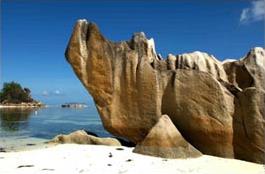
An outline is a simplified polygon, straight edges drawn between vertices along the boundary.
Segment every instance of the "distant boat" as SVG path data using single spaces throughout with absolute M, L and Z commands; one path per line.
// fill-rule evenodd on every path
M 62 104 L 61 107 L 66 108 L 83 108 L 87 107 L 87 105 L 83 103 L 64 103 L 66 104 Z

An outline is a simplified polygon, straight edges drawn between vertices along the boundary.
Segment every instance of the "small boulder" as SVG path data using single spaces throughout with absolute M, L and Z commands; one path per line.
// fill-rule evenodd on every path
M 137 145 L 133 151 L 133 152 L 141 154 L 155 156 L 165 158 L 181 158 L 198 157 L 202 155 L 200 151 L 199 151 L 190 144 L 185 140 L 167 115 L 162 115 L 158 122 L 155 125 L 150 131 L 143 141 Z
M 67 143 L 80 144 L 86 144 L 99 145 L 116 146 L 121 146 L 120 142 L 117 139 L 113 138 L 102 138 L 87 134 L 86 131 L 82 130 L 78 130 L 78 131 L 73 132 L 67 135 L 58 135 L 49 142 L 52 143 L 59 143 L 63 144 Z

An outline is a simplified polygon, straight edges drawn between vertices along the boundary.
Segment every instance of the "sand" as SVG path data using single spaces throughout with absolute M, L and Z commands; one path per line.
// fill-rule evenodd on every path
M 74 174 L 78 173 L 87 174 L 134 174 L 140 173 L 147 174 L 151 173 L 154 174 L 207 174 L 265 174 L 265 169 L 263 165 L 237 160 L 227 159 L 205 155 L 201 157 L 192 159 L 166 159 L 147 156 L 132 153 L 132 148 L 124 147 L 113 147 L 105 146 L 64 144 L 51 147 L 28 151 L 14 152 L 0 153 L 0 174 L 34 174 L 38 173 L 43 174 Z M 116 148 L 123 148 L 121 150 Z

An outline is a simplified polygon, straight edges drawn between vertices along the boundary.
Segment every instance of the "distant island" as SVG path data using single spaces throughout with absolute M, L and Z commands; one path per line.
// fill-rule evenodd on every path
M 19 83 L 12 81 L 13 82 L 4 83 L 3 87 L 0 92 L 0 107 L 40 107 L 45 106 L 40 102 L 38 101 L 33 99 L 31 96 L 31 90 L 28 88 L 22 88 L 22 87 Z
M 61 105 L 61 107 L 66 108 L 83 108 L 88 106 L 84 103 L 65 103 Z

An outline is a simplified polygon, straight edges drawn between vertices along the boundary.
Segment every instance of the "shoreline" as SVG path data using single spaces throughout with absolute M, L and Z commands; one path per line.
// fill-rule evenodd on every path
M 42 108 L 47 106 L 45 105 L 40 105 L 42 106 L 36 105 L 27 105 L 19 104 L 5 105 L 0 104 L 0 108 Z
M 16 137 L 12 139 L 7 138 L 3 137 L 0 137 L 0 143 L 1 141 L 0 147 L 1 151 L 6 153 L 17 152 L 23 152 L 23 151 L 43 149 L 43 148 L 52 146 L 52 144 L 45 143 L 47 142 L 50 140 L 48 139 L 40 138 L 36 138 L 30 137 L 32 138 L 26 138 Z
M 132 148 L 122 146 L 116 147 L 97 145 L 58 144 L 54 146 L 38 149 L 25 151 L 0 153 L 0 165 L 1 163 L 0 173 L 11 174 L 51 173 L 62 173 L 66 174 L 83 173 L 106 173 L 110 174 L 114 173 L 125 174 L 146 173 L 189 174 L 206 174 L 210 173 L 223 174 L 231 173 L 250 174 L 262 174 L 265 170 L 264 165 L 233 159 L 228 159 L 206 155 L 197 158 L 181 159 L 166 159 L 148 156 L 132 153 Z

